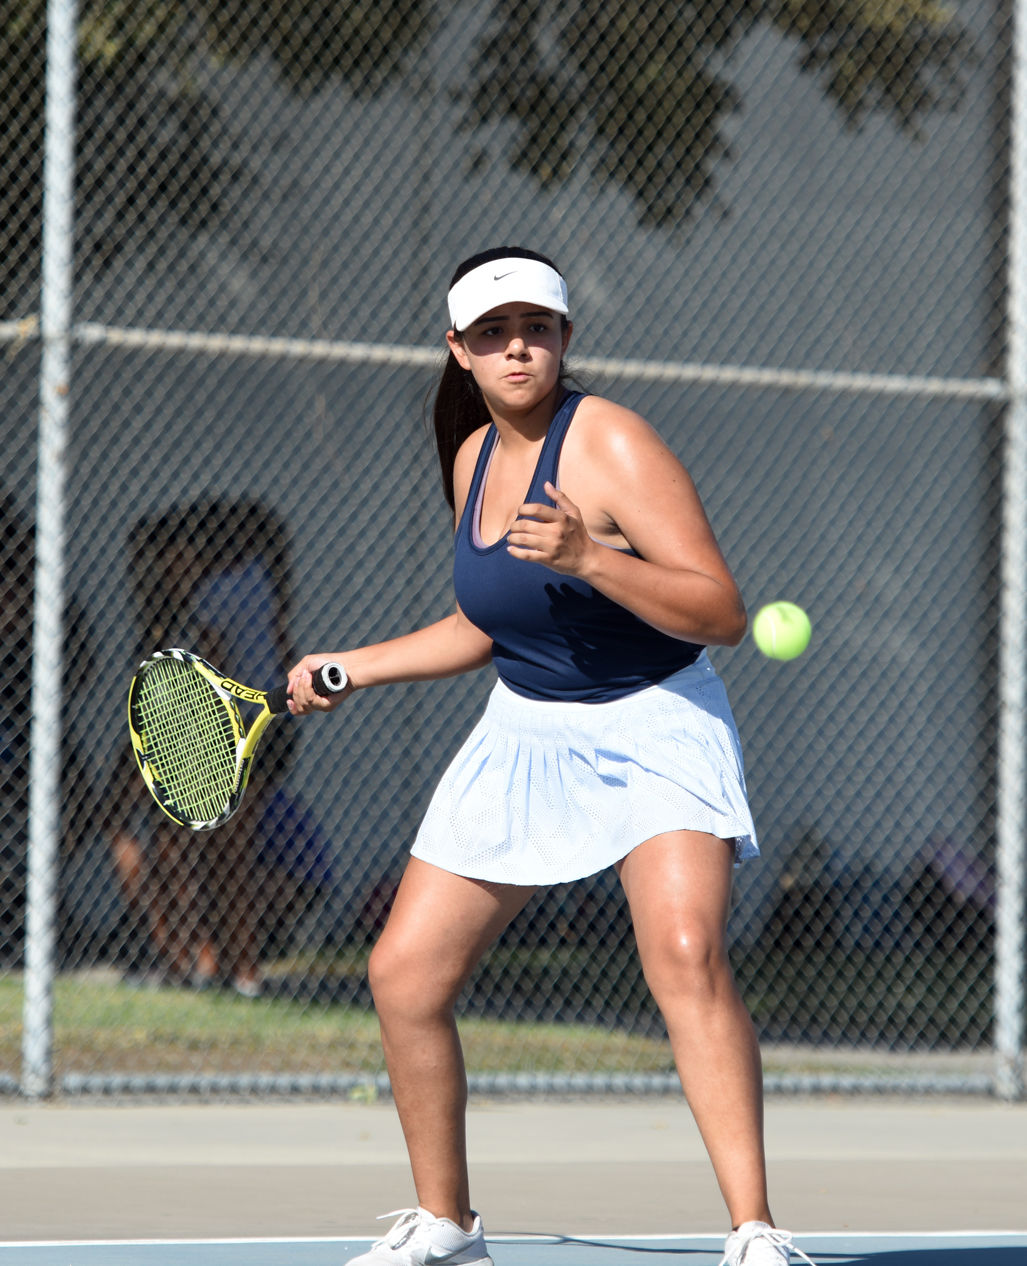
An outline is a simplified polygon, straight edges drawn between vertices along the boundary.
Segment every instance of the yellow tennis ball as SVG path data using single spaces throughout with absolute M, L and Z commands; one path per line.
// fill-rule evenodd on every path
M 786 661 L 796 658 L 806 650 L 811 636 L 811 622 L 805 611 L 795 604 L 785 601 L 777 601 L 760 608 L 753 621 L 752 634 L 757 648 L 769 658 Z

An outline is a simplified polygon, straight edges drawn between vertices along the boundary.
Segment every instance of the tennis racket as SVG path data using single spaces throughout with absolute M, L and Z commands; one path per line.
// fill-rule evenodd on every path
M 288 687 L 284 685 L 269 691 L 253 689 L 224 676 L 199 656 L 180 649 L 158 651 L 139 665 L 130 687 L 128 702 L 129 731 L 136 761 L 148 789 L 163 812 L 176 823 L 197 830 L 209 830 L 226 822 L 237 810 L 243 798 L 258 744 L 274 716 L 287 711 Z M 341 692 L 347 685 L 347 676 L 341 664 L 327 662 L 314 675 L 314 689 L 324 697 Z M 259 706 L 260 712 L 247 731 L 238 701 Z

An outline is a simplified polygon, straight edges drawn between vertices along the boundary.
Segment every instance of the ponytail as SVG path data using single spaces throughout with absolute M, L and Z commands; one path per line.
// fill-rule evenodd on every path
M 454 475 L 455 459 L 460 446 L 474 431 L 492 421 L 481 391 L 470 372 L 460 366 L 453 354 L 449 352 L 436 393 L 432 414 L 432 418 L 444 495 L 451 509 L 455 508 Z

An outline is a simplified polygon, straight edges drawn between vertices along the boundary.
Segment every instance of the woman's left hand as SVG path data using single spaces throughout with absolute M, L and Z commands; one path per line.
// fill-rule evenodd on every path
M 520 506 L 517 517 L 508 534 L 508 552 L 516 558 L 540 563 L 560 573 L 581 576 L 587 567 L 588 560 L 597 544 L 588 534 L 578 507 L 548 480 L 544 486 L 546 493 L 555 504 L 550 506 L 539 503 L 527 503 Z

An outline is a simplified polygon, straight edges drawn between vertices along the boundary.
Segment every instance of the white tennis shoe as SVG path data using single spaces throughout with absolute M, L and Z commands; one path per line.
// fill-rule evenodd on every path
M 791 1233 L 771 1226 L 763 1221 L 751 1221 L 742 1224 L 728 1235 L 720 1266 L 789 1266 L 793 1251 L 810 1266 L 816 1266 L 807 1255 L 793 1245 Z
M 421 1207 L 385 1213 L 382 1218 L 399 1217 L 384 1237 L 374 1243 L 368 1252 L 348 1261 L 344 1266 L 495 1266 L 487 1251 L 480 1215 L 475 1214 L 471 1232 L 465 1232 L 450 1219 L 436 1217 Z

